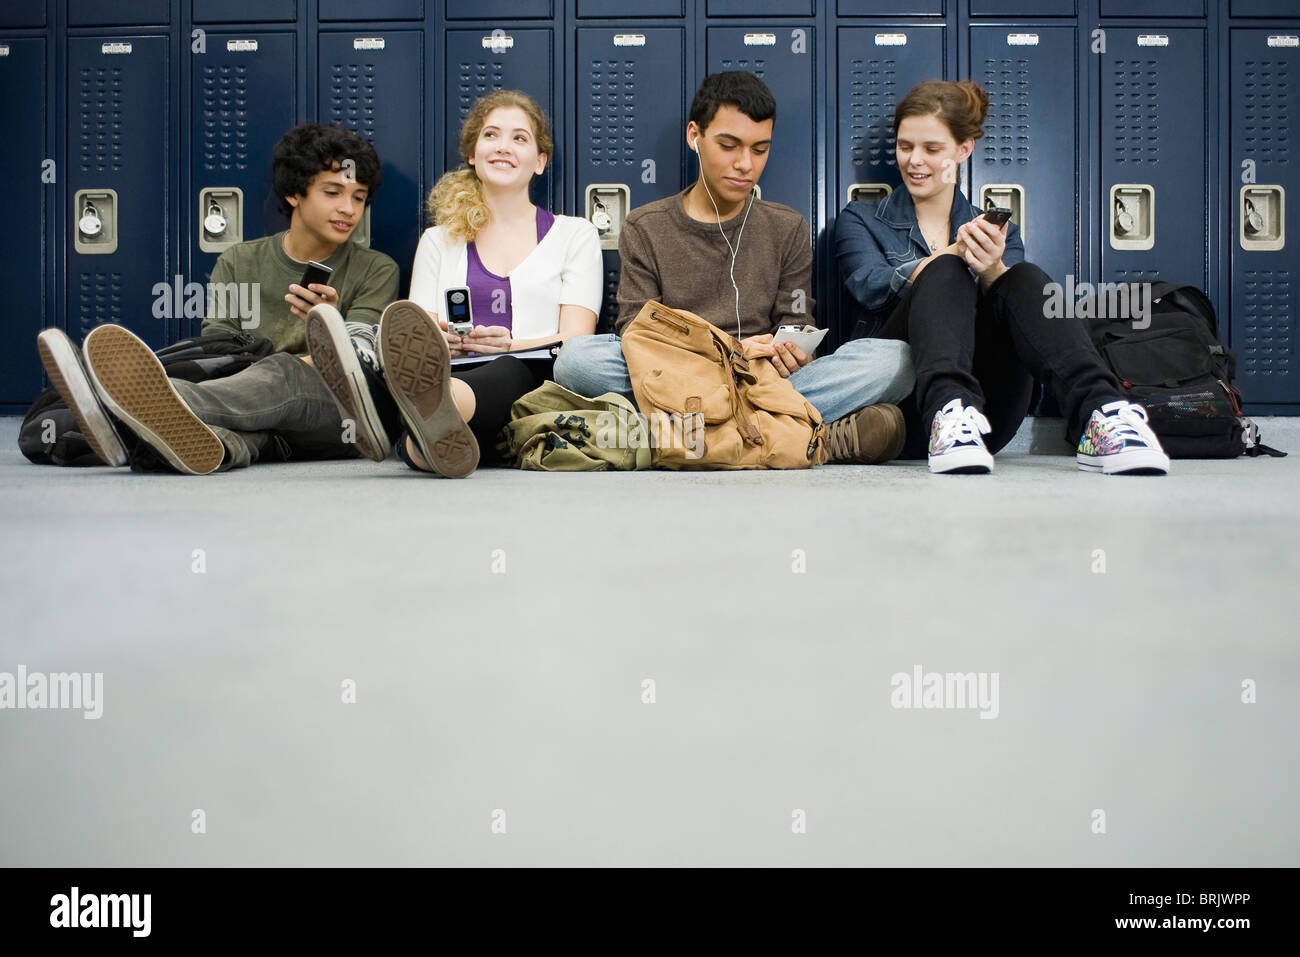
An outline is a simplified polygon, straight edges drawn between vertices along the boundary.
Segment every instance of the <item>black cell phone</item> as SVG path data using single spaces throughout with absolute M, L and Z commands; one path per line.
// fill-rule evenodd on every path
M 1011 218 L 1012 210 L 993 206 L 988 206 L 982 215 L 991 223 L 997 226 L 1002 226 Z
M 468 335 L 473 327 L 472 309 L 470 291 L 468 287 L 453 287 L 446 290 L 444 295 L 445 305 L 445 315 L 449 330 L 462 337 Z
M 333 271 L 332 267 L 310 260 L 299 284 L 306 290 L 311 283 L 327 284 Z

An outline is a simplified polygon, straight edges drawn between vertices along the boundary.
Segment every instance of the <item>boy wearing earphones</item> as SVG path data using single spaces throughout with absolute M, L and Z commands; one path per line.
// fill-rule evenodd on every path
M 813 310 L 811 229 L 792 207 L 756 199 L 753 192 L 767 162 L 777 108 L 769 88 L 752 73 L 737 71 L 708 75 L 694 97 L 686 130 L 687 145 L 699 156 L 699 178 L 684 192 L 637 208 L 629 214 L 620 237 L 621 272 L 615 335 L 574 337 L 560 351 L 553 374 L 560 385 L 589 397 L 613 391 L 634 398 L 618 337 L 649 299 L 694 312 L 765 355 L 829 424 L 828 446 L 832 462 L 880 463 L 895 457 L 903 445 L 903 418 L 893 404 L 909 394 L 914 381 L 909 349 L 903 342 L 874 339 L 853 340 L 826 357 L 814 359 L 793 343 L 772 343 L 779 326 L 808 324 Z

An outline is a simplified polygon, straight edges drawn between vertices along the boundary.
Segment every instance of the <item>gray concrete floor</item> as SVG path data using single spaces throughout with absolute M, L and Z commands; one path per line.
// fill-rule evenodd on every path
M 0 672 L 103 672 L 103 717 L 53 710 L 0 710 L 0 863 L 16 865 L 1299 865 L 1298 801 L 1300 420 L 1266 420 L 1266 441 L 1293 452 L 1291 458 L 1177 463 L 1169 478 L 1106 478 L 1077 472 L 1070 457 L 1028 453 L 1030 426 L 990 477 L 931 477 L 922 463 L 782 473 L 544 475 L 485 469 L 461 483 L 422 477 L 391 461 L 276 465 L 205 478 L 30 466 L 15 450 L 16 419 L 0 421 L 0 591 L 4 612 Z M 923 671 L 998 674 L 997 719 L 966 709 L 894 709 L 890 676 Z M 344 681 L 356 682 L 356 703 L 342 702 Z M 1255 682 L 1257 702 L 1242 703 L 1244 681 Z M 206 833 L 192 833 L 196 808 L 205 813 Z

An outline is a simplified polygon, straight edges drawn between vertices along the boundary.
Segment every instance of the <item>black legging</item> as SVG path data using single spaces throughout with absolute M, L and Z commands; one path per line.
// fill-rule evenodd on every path
M 463 371 L 453 371 L 452 377 L 466 382 L 474 391 L 476 402 L 475 412 L 467 423 L 479 445 L 481 466 L 506 464 L 497 453 L 496 446 L 500 431 L 509 421 L 511 407 L 516 400 L 543 384 L 546 370 L 533 362 L 525 362 L 514 356 L 505 356 Z M 398 443 L 399 458 L 415 469 L 406 452 L 405 433 Z
M 1028 411 L 1035 377 L 1049 380 L 1069 421 L 1067 434 L 1076 440 L 1094 409 L 1123 396 L 1119 383 L 1100 359 L 1081 319 L 1048 317 L 1046 306 L 1051 278 L 1031 262 L 1014 265 L 982 294 L 961 257 L 946 253 L 932 260 L 906 292 L 875 337 L 909 341 L 916 374 L 916 388 L 900 405 L 905 417 L 907 437 L 900 459 L 926 457 L 934 413 L 955 397 L 983 412 L 993 430 L 983 439 L 990 453 L 996 453 L 1012 439 Z

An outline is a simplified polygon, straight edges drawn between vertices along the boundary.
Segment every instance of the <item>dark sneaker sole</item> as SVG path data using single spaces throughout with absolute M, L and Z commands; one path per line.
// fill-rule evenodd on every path
M 345 420 L 350 420 L 354 424 L 356 448 L 366 457 L 379 463 L 387 459 L 392 444 L 370 397 L 367 383 L 341 315 L 331 307 L 316 306 L 307 314 L 306 337 L 313 364 L 333 396 Z M 330 309 L 333 315 L 326 314 L 323 309 Z
M 61 330 L 47 328 L 37 336 L 37 344 L 42 364 L 53 387 L 73 414 L 83 436 L 95 454 L 108 466 L 121 466 L 127 464 L 128 456 L 119 435 L 108 416 L 87 375 L 76 346 Z
M 217 470 L 224 457 L 224 446 L 216 434 L 198 419 L 173 388 L 162 365 L 144 342 L 122 327 L 105 325 L 94 328 L 85 340 L 83 351 L 91 380 L 103 404 L 179 471 L 189 474 L 207 474 Z
M 478 466 L 480 452 L 477 441 L 457 410 L 451 394 L 450 353 L 440 329 L 415 302 L 399 301 L 388 306 L 381 319 L 378 340 L 380 360 L 393 397 L 424 459 L 438 474 L 453 478 L 468 476 Z

